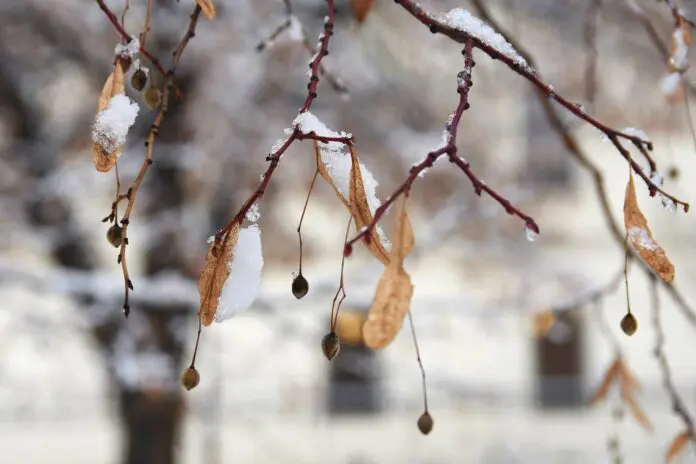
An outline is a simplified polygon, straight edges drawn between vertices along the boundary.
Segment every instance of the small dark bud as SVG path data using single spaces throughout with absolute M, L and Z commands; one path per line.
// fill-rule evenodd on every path
M 344 253 L 343 253 L 346 258 L 351 256 L 353 251 L 352 245 L 348 244 L 346 244 L 344 248 Z
M 626 335 L 631 336 L 637 331 L 637 319 L 633 315 L 633 314 L 629 312 L 622 319 L 620 325 L 622 330 Z
M 417 422 L 418 430 L 424 435 L 428 435 L 432 431 L 434 424 L 432 417 L 426 410 L 419 418 Z
M 117 248 L 121 246 L 122 240 L 122 229 L 119 225 L 115 224 L 108 229 L 107 234 L 107 239 L 109 243 L 113 246 Z
M 159 89 L 155 86 L 151 85 L 145 93 L 144 98 L 145 102 L 149 108 L 155 109 L 160 106 L 161 100 L 161 93 Z
M 147 83 L 147 74 L 141 69 L 137 69 L 131 77 L 131 84 L 134 89 L 138 91 L 142 91 L 145 87 Z
M 292 292 L 294 296 L 298 299 L 303 298 L 308 292 L 309 287 L 308 282 L 300 272 L 293 280 L 292 285 Z
M 181 382 L 184 387 L 189 391 L 196 387 L 199 384 L 200 378 L 199 372 L 197 371 L 195 367 L 191 366 L 192 367 L 187 368 L 182 377 Z
M 437 32 L 437 28 L 436 24 L 432 23 L 429 27 L 431 33 L 435 33 Z
M 335 332 L 332 331 L 323 337 L 322 342 L 322 350 L 326 358 L 330 361 L 339 353 L 340 349 L 340 342 L 338 337 Z
M 679 178 L 680 172 L 677 166 L 671 166 L 668 170 L 668 176 L 671 180 L 675 180 Z

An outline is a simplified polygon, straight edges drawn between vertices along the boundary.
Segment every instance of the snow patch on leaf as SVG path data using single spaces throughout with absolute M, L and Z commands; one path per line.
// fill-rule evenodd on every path
M 262 252 L 260 233 L 258 226 L 254 224 L 246 228 L 240 229 L 238 242 L 233 252 L 233 256 L 228 264 L 230 272 L 229 276 L 223 287 L 218 304 L 218 308 L 215 317 L 216 322 L 221 322 L 249 308 L 260 292 L 261 274 L 264 262 Z
M 114 151 L 125 143 L 128 131 L 134 123 L 139 111 L 139 105 L 128 97 L 122 94 L 118 94 L 109 100 L 107 107 L 96 115 L 91 137 L 92 141 L 100 145 L 105 152 L 110 153 Z
M 629 229 L 629 236 L 633 244 L 638 247 L 648 250 L 657 250 L 659 247 L 655 241 L 651 238 L 646 229 L 639 227 L 633 227 Z

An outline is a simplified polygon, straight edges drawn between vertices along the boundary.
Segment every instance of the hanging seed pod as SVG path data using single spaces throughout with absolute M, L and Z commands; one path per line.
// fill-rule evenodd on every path
M 668 170 L 668 176 L 671 180 L 675 180 L 679 178 L 680 172 L 678 167 L 673 165 Z
M 308 292 L 309 287 L 308 282 L 300 272 L 293 280 L 292 285 L 292 292 L 294 296 L 298 299 L 303 298 Z
M 434 422 L 431 415 L 426 410 L 419 418 L 417 422 L 418 429 L 423 435 L 427 435 L 431 432 L 433 428 Z
M 200 378 L 199 372 L 197 371 L 195 367 L 191 366 L 192 367 L 187 368 L 182 377 L 181 384 L 189 391 L 196 387 L 199 384 Z
M 142 91 L 145 87 L 147 83 L 147 73 L 141 69 L 137 69 L 131 77 L 131 84 L 134 89 L 138 91 Z
M 332 331 L 323 337 L 322 342 L 322 350 L 326 358 L 330 361 L 339 353 L 340 349 L 340 342 L 338 337 L 335 332 Z
M 637 331 L 637 320 L 633 314 L 629 312 L 622 319 L 620 325 L 622 330 L 626 335 L 631 336 Z
M 122 237 L 122 228 L 118 224 L 114 224 L 108 229 L 107 234 L 107 239 L 110 244 L 116 248 L 121 247 Z
M 159 89 L 155 85 L 151 84 L 147 91 L 145 92 L 144 97 L 145 102 L 149 108 L 155 109 L 160 106 L 161 100 L 161 93 Z

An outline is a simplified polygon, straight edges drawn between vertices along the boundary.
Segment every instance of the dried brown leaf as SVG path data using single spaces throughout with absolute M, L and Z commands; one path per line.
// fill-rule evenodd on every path
M 675 272 L 674 266 L 667 257 L 665 252 L 654 240 L 646 218 L 639 209 L 634 183 L 631 175 L 626 190 L 624 208 L 624 220 L 627 233 L 629 239 L 642 258 L 665 282 L 670 283 L 674 280 Z
M 362 23 L 367 17 L 374 5 L 375 0 L 351 0 L 350 5 L 355 19 L 358 23 Z
M 638 404 L 632 396 L 621 395 L 625 405 L 627 405 L 629 410 L 638 423 L 640 425 L 647 431 L 652 433 L 654 429 L 649 419 L 643 410 Z
M 402 327 L 404 318 L 408 311 L 413 293 L 413 286 L 409 275 L 403 270 L 395 270 L 388 266 L 384 271 L 378 283 L 374 299 L 368 314 L 368 318 L 363 327 L 363 336 L 366 346 L 372 349 L 378 349 L 385 348 L 396 336 Z
M 684 450 L 689 441 L 690 437 L 688 431 L 684 431 L 676 436 L 672 442 L 666 454 L 666 460 L 667 464 L 680 455 Z
M 622 390 L 627 392 L 630 394 L 641 389 L 641 386 L 628 367 L 622 360 L 619 365 L 618 376 L 618 381 Z
M 549 332 L 555 323 L 557 319 L 553 310 L 543 310 L 545 311 L 538 312 L 533 316 L 532 327 L 533 332 L 535 337 L 540 338 L 545 337 Z
M 403 263 L 405 258 L 412 250 L 415 244 L 415 240 L 413 231 L 410 220 L 406 211 L 407 197 L 403 196 L 397 218 L 397 225 L 393 241 L 391 252 L 391 260 L 390 265 L 398 269 L 403 268 Z
M 239 235 L 239 226 L 235 224 L 220 242 L 212 242 L 209 248 L 204 268 L 200 276 L 198 284 L 200 300 L 200 307 L 199 314 L 203 325 L 208 326 L 213 322 L 218 306 L 219 299 L 226 281 L 230 273 L 230 264 L 233 257 L 233 253 L 238 241 Z
M 101 91 L 97 109 L 97 113 L 101 112 L 108 106 L 109 102 L 114 96 L 125 92 L 124 75 L 123 69 L 120 61 L 117 61 L 114 71 L 108 76 Z M 93 142 L 92 151 L 93 160 L 96 168 L 99 172 L 107 172 L 113 167 L 120 156 L 121 152 L 120 146 L 111 152 L 106 152 L 101 145 Z
M 350 176 L 349 195 L 350 209 L 358 230 L 370 224 L 373 218 L 369 205 L 362 178 L 359 159 L 353 147 L 351 147 L 351 160 L 352 164 Z M 391 257 L 382 244 L 376 227 L 371 230 L 367 247 L 372 254 L 386 266 L 390 263 Z
M 201 9 L 204 14 L 208 17 L 208 19 L 212 20 L 216 18 L 216 11 L 212 0 L 196 0 L 196 2 Z
M 621 368 L 622 361 L 618 356 L 607 369 L 605 373 L 602 381 L 600 385 L 595 392 L 590 400 L 590 405 L 596 405 L 606 397 L 608 393 L 609 389 L 616 378 L 618 373 Z

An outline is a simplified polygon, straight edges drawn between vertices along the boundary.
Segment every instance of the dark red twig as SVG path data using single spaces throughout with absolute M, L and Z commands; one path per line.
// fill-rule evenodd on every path
M 539 234 L 539 228 L 533 218 L 525 214 L 506 199 L 478 178 L 471 169 L 469 163 L 458 155 L 456 143 L 459 123 L 464 111 L 469 108 L 468 94 L 472 84 L 472 70 L 475 64 L 473 58 L 473 40 L 466 41 L 463 53 L 465 57 L 464 70 L 459 73 L 457 91 L 460 97 L 459 102 L 451 118 L 446 125 L 445 130 L 447 134 L 445 145 L 433 151 L 429 152 L 423 161 L 411 167 L 409 174 L 402 184 L 387 198 L 383 204 L 376 209 L 371 223 L 361 229 L 359 233 L 346 243 L 346 249 L 350 249 L 356 241 L 369 237 L 373 229 L 394 201 L 401 195 L 409 192 L 412 185 L 415 181 L 426 169 L 430 168 L 439 157 L 447 155 L 450 162 L 459 167 L 466 175 L 472 183 L 475 193 L 480 196 L 483 191 L 502 205 L 509 214 L 517 216 L 525 221 L 526 226 L 535 233 Z
M 241 224 L 251 206 L 262 197 L 283 155 L 296 140 L 315 140 L 321 142 L 340 142 L 352 145 L 352 139 L 344 137 L 330 137 L 320 136 L 313 132 L 303 133 L 297 125 L 293 131 L 284 142 L 267 156 L 269 164 L 256 191 L 250 196 L 239 211 L 230 222 L 216 233 L 215 237 L 216 241 L 221 240 L 235 224 Z M 335 7 L 334 0 L 327 0 L 328 8 L 328 13 L 325 19 L 323 32 L 319 37 L 319 46 L 318 51 L 309 63 L 310 73 L 309 81 L 307 85 L 307 95 L 302 107 L 298 110 L 298 114 L 307 113 L 316 97 L 322 60 L 328 54 L 330 40 L 333 35 L 335 16 Z
M 544 81 L 536 71 L 529 67 L 521 65 L 519 61 L 498 51 L 494 47 L 464 31 L 447 25 L 422 8 L 414 0 L 394 0 L 406 11 L 423 24 L 429 28 L 431 32 L 443 34 L 455 42 L 462 43 L 472 40 L 474 47 L 487 54 L 490 58 L 500 60 L 516 73 L 522 76 L 547 95 L 547 97 L 555 101 L 579 118 L 585 121 L 603 133 L 614 145 L 620 153 L 631 165 L 634 170 L 644 181 L 653 196 L 658 192 L 670 199 L 688 211 L 688 203 L 682 201 L 669 194 L 656 185 L 637 163 L 633 160 L 628 151 L 621 143 L 619 139 L 624 139 L 638 146 L 645 146 L 648 150 L 652 150 L 652 143 L 637 136 L 628 134 L 610 127 L 585 112 L 581 105 L 572 102 L 557 93 L 553 87 Z

